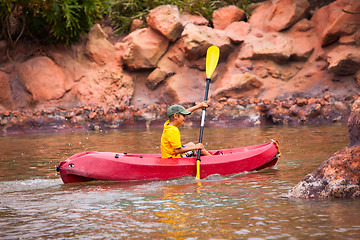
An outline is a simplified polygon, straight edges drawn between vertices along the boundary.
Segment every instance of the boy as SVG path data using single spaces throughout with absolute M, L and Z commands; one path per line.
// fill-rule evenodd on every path
M 167 114 L 169 118 L 165 123 L 163 133 L 161 139 L 161 148 L 162 158 L 176 158 L 196 156 L 196 150 L 201 149 L 201 155 L 207 156 L 211 155 L 204 147 L 202 143 L 195 144 L 192 142 L 190 142 L 185 145 L 181 145 L 180 132 L 178 128 L 179 126 L 184 124 L 187 115 L 196 110 L 204 107 L 208 107 L 208 103 L 205 101 L 187 109 L 182 106 L 177 104 L 170 106 L 167 110 Z

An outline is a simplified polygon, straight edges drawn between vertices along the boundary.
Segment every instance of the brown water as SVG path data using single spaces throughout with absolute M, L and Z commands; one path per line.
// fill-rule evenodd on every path
M 154 153 L 159 152 L 158 144 L 162 129 L 147 130 L 143 129 L 120 130 L 105 132 L 86 132 L 16 136 L 0 136 L 0 239 L 360 239 L 360 200 L 332 200 L 312 201 L 283 199 L 279 196 L 294 187 L 306 174 L 310 173 L 333 153 L 345 147 L 348 143 L 347 127 L 343 125 L 334 126 L 246 128 L 205 128 L 204 141 L 208 149 L 227 148 L 259 144 L 274 139 L 279 140 L 283 156 L 275 168 L 257 172 L 237 174 L 232 176 L 211 176 L 198 182 L 192 177 L 166 181 L 128 182 L 98 182 L 64 185 L 55 170 L 55 166 L 60 161 L 76 153 L 87 150 L 138 153 Z M 195 141 L 198 137 L 198 129 L 181 129 L 183 141 Z

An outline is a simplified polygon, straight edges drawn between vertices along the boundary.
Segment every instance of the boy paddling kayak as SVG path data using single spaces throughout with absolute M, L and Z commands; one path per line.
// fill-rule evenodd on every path
M 169 118 L 165 123 L 163 133 L 161 139 L 161 148 L 162 158 L 171 158 L 192 157 L 196 156 L 196 150 L 201 149 L 201 155 L 206 156 L 212 155 L 204 148 L 202 143 L 193 144 L 195 143 L 191 142 L 184 145 L 181 144 L 181 136 L 178 127 L 184 124 L 186 116 L 199 109 L 205 108 L 209 106 L 207 101 L 205 101 L 187 109 L 182 106 L 177 104 L 170 106 L 167 110 L 167 114 Z

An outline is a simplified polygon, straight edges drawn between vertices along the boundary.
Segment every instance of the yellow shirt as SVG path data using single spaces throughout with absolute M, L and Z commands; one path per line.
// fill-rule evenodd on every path
M 169 157 L 176 158 L 181 158 L 180 154 L 175 155 L 174 150 L 174 149 L 181 148 L 181 145 L 180 132 L 178 128 L 169 124 L 169 120 L 165 122 L 163 131 L 161 139 L 161 148 L 162 158 L 171 158 Z

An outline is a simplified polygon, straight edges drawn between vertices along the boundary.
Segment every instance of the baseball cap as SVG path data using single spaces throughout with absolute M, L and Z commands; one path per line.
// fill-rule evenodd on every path
M 171 116 L 176 113 L 180 113 L 186 115 L 192 114 L 191 113 L 191 112 L 186 110 L 183 106 L 176 104 L 171 106 L 167 109 L 167 115 L 170 116 Z

